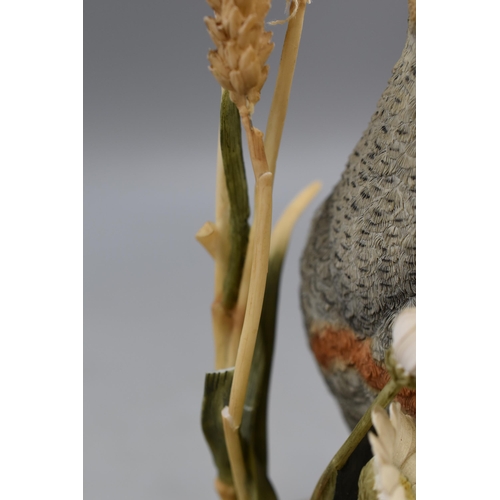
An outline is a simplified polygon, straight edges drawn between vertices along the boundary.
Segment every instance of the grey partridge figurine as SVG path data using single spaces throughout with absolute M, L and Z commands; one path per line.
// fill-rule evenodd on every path
M 307 245 L 301 259 L 301 303 L 311 348 L 329 387 L 338 399 L 348 424 L 353 428 L 389 378 L 384 362 L 384 355 L 393 340 L 391 330 L 394 319 L 403 308 L 416 306 L 416 103 L 415 98 L 416 66 L 416 23 L 415 4 L 415 0 L 409 2 L 409 23 L 406 44 L 367 128 L 351 155 L 339 182 L 315 214 Z M 416 415 L 416 392 L 405 388 L 397 398 L 406 413 Z

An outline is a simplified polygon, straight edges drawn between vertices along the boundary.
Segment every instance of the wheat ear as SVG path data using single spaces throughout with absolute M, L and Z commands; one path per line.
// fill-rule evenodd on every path
M 252 230 L 252 239 L 243 274 L 244 280 L 249 274 L 249 282 L 245 314 L 237 351 L 234 375 L 228 407 L 222 410 L 223 428 L 236 492 L 239 500 L 246 500 L 248 496 L 246 472 L 239 433 L 251 366 L 262 308 L 269 262 L 272 210 L 272 194 L 274 171 L 295 64 L 297 46 L 291 51 L 292 57 L 286 64 L 288 68 L 281 80 L 286 92 L 285 100 L 276 101 L 274 115 L 278 115 L 270 127 L 276 129 L 270 140 L 273 145 L 273 166 L 271 171 L 268 164 L 262 132 L 253 127 L 251 120 L 254 106 L 260 98 L 260 91 L 267 77 L 268 67 L 265 63 L 275 45 L 271 41 L 272 33 L 264 31 L 264 19 L 270 7 L 270 0 L 208 0 L 215 13 L 214 18 L 205 18 L 205 23 L 217 49 L 209 52 L 210 70 L 221 86 L 229 91 L 232 100 L 238 108 L 245 131 L 256 183 L 255 190 L 255 218 Z M 291 21 L 298 20 L 292 33 L 298 33 L 289 38 L 288 46 L 292 39 L 298 44 L 302 27 L 303 14 L 297 18 L 300 8 L 306 5 L 301 3 Z

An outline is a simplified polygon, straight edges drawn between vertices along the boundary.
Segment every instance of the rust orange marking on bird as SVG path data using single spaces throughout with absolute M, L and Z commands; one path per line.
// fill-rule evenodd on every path
M 319 364 L 326 370 L 340 370 L 350 367 L 354 367 L 370 387 L 378 391 L 382 389 L 388 381 L 390 377 L 385 367 L 374 360 L 371 353 L 371 338 L 358 339 L 352 330 L 326 326 L 311 335 L 310 340 L 311 347 Z M 416 416 L 416 391 L 405 388 L 396 396 L 396 401 L 400 402 L 404 412 L 412 416 Z

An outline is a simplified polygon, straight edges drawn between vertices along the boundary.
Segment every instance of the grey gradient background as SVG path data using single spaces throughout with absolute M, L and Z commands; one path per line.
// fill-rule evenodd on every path
M 193 237 L 205 220 L 213 219 L 219 87 L 208 71 L 206 53 L 212 45 L 201 19 L 211 11 L 202 0 L 85 0 L 84 5 L 84 495 L 89 500 L 217 499 L 212 487 L 215 472 L 200 429 L 200 409 L 205 371 L 212 371 L 213 353 L 210 314 L 213 273 L 212 261 Z M 349 153 L 364 130 L 404 45 L 407 11 L 405 0 L 314 0 L 308 8 L 279 160 L 275 188 L 274 219 L 301 188 L 315 179 L 324 181 L 324 189 L 296 226 L 284 267 L 269 410 L 270 476 L 282 500 L 308 499 L 322 470 L 348 434 L 338 408 L 326 388 L 307 345 L 299 308 L 299 260 L 313 211 L 338 180 Z M 271 73 L 254 117 L 254 124 L 264 130 L 286 26 L 272 27 L 276 48 L 270 59 Z M 269 20 L 284 17 L 284 1 L 274 1 Z

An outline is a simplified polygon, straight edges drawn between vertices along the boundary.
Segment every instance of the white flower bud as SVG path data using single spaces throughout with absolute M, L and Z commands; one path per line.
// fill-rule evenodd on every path
M 409 375 L 416 376 L 416 307 L 403 309 L 395 320 L 393 326 L 393 342 L 392 346 L 395 359 L 404 369 Z

